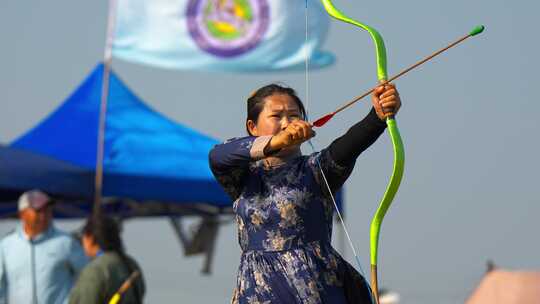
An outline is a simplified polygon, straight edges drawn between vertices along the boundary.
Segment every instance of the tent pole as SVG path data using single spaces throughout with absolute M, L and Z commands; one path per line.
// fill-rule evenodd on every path
M 103 71 L 102 84 L 100 108 L 99 118 L 98 133 L 96 157 L 95 182 L 94 195 L 93 216 L 99 215 L 100 211 L 100 203 L 102 198 L 103 178 L 103 168 L 104 148 L 106 117 L 109 89 L 110 72 L 112 63 L 112 48 L 114 36 L 117 8 L 117 0 L 109 0 L 109 6 L 106 38 L 104 54 L 104 67 Z
M 186 254 L 187 248 L 189 245 L 190 241 L 189 239 L 184 232 L 182 228 L 181 219 L 180 217 L 170 216 L 169 215 L 169 219 L 170 223 L 174 230 L 184 250 L 184 254 Z

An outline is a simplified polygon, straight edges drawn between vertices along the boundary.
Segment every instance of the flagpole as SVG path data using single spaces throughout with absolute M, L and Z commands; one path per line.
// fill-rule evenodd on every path
M 97 143 L 96 160 L 95 181 L 93 213 L 93 216 L 97 216 L 100 211 L 100 203 L 102 198 L 103 178 L 103 168 L 104 146 L 107 106 L 108 102 L 110 74 L 112 62 L 112 48 L 116 21 L 117 9 L 117 0 L 109 0 L 109 4 L 106 39 L 104 54 L 104 66 L 102 80 L 102 85 L 100 106 Z

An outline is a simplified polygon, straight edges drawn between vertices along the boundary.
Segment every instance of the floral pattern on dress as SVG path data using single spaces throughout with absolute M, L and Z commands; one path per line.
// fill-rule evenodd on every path
M 297 303 L 310 304 L 333 303 L 371 303 L 369 289 L 362 276 L 333 249 L 331 244 L 333 205 L 320 173 L 319 164 L 324 171 L 326 178 L 331 181 L 332 192 L 337 192 L 348 177 L 354 165 L 346 167 L 340 166 L 331 159 L 328 149 L 306 156 L 300 156 L 271 168 L 266 167 L 264 160 L 255 160 L 250 157 L 250 142 L 254 141 L 255 137 L 247 137 L 233 140 L 215 147 L 210 154 L 211 167 L 217 179 L 233 199 L 237 222 L 239 243 L 242 250 L 236 285 L 231 303 L 235 304 L 270 303 Z

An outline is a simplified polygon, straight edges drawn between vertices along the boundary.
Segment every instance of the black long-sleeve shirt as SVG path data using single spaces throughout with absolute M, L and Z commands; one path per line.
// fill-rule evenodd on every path
M 366 117 L 354 125 L 342 136 L 333 141 L 328 148 L 330 152 L 332 159 L 340 165 L 347 165 L 356 160 L 358 156 L 377 140 L 379 136 L 383 133 L 386 127 L 386 123 L 379 119 L 373 107 Z

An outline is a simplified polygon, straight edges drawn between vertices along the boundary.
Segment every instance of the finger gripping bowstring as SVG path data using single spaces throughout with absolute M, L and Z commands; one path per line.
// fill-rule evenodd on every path
M 370 252 L 371 274 L 371 285 L 375 300 L 377 304 L 379 303 L 377 272 L 378 252 L 378 245 L 379 237 L 382 221 L 394 198 L 398 190 L 403 175 L 404 167 L 404 150 L 402 141 L 397 124 L 394 117 L 387 117 L 386 122 L 393 147 L 394 155 L 393 171 L 382 199 L 376 212 L 372 220 L 370 230 Z M 367 31 L 370 35 L 375 45 L 377 68 L 377 76 L 380 83 L 386 82 L 387 78 L 387 69 L 386 50 L 382 36 L 373 28 L 352 19 L 346 16 L 336 8 L 330 0 L 321 0 L 322 4 L 329 15 L 339 20 L 359 27 Z M 345 227 L 339 209 L 337 212 L 348 238 L 358 263 L 359 260 Z M 308 65 L 306 60 L 306 71 Z M 323 178 L 326 180 L 323 172 Z M 337 211 L 337 204 L 335 206 Z

